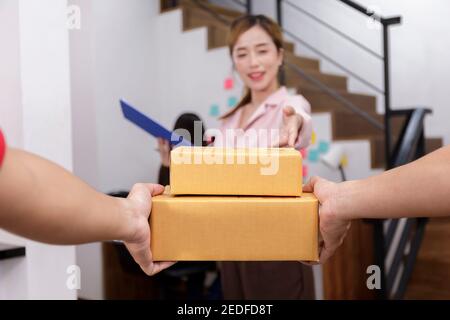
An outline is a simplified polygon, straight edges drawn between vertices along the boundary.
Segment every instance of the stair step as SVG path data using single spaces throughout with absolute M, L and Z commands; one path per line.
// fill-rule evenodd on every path
M 233 20 L 245 14 L 245 12 L 244 11 L 240 11 L 213 4 L 205 0 L 201 0 L 198 2 L 201 2 L 203 6 L 229 20 Z M 182 4 L 197 7 L 191 0 L 182 0 L 181 2 Z
M 229 24 L 240 15 L 227 15 L 219 14 L 226 20 L 227 24 L 218 20 L 208 12 L 188 1 L 183 1 L 180 6 L 183 11 L 183 30 L 185 31 L 203 27 L 208 27 L 208 48 L 213 49 L 227 46 L 227 40 L 229 28 Z M 293 53 L 295 45 L 291 42 L 286 41 L 284 44 L 284 48 L 287 53 Z M 220 13 L 227 9 L 212 5 L 208 5 L 215 13 Z
M 292 53 L 293 52 L 286 51 L 285 54 L 285 60 L 303 69 L 315 70 L 320 71 L 320 64 L 319 60 L 315 59 L 298 56 Z
M 351 113 L 344 105 L 331 96 L 324 92 L 318 89 L 305 89 L 300 87 L 298 89 L 300 94 L 302 94 L 310 103 L 312 107 L 312 112 L 326 112 L 339 111 Z M 376 113 L 376 99 L 374 96 L 359 94 L 350 93 L 345 91 L 338 91 L 343 97 L 365 112 L 372 113 Z
M 329 87 L 337 90 L 341 90 L 345 91 L 347 88 L 347 77 L 331 74 L 326 74 L 321 72 L 317 70 L 312 70 L 304 69 L 303 71 L 321 82 Z M 294 70 L 290 68 L 285 68 L 285 79 L 287 87 L 313 88 L 316 88 L 313 84 L 305 79 L 299 74 Z
M 450 218 L 435 218 L 429 220 L 419 252 L 415 263 L 413 272 L 406 291 L 405 299 L 450 299 L 450 266 L 450 247 L 448 244 L 450 241 Z
M 183 26 L 184 30 L 188 30 L 201 27 L 213 26 L 217 26 L 222 27 L 225 32 L 228 32 L 228 20 L 229 22 L 233 21 L 229 18 L 226 23 L 219 20 L 214 17 L 208 12 L 198 7 L 191 4 L 192 5 L 181 5 L 183 13 Z
M 366 120 L 354 113 L 332 111 L 332 124 L 333 140 L 347 140 L 370 139 L 381 136 L 385 133 L 372 125 Z M 394 118 L 392 121 L 392 133 L 395 135 L 400 133 L 404 120 L 400 118 Z M 376 120 L 382 124 L 384 121 L 384 116 L 376 113 L 369 114 Z
M 377 137 L 372 139 L 371 140 L 371 158 L 372 168 L 383 168 L 385 163 L 384 137 Z M 436 150 L 443 146 L 443 142 L 442 138 L 426 138 L 425 146 L 427 154 Z
M 287 41 L 285 41 L 283 45 L 285 52 L 288 53 L 293 54 L 295 49 L 295 44 L 291 42 Z

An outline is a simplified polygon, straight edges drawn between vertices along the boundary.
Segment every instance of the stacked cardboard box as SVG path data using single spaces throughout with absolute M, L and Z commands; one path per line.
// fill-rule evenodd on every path
M 311 194 L 302 194 L 302 161 L 300 153 L 293 149 L 268 148 L 240 149 L 189 147 L 178 147 L 171 152 L 171 164 L 170 173 L 171 185 L 163 195 L 154 197 L 150 222 L 152 234 L 151 244 L 154 260 L 160 261 L 318 261 L 318 200 Z

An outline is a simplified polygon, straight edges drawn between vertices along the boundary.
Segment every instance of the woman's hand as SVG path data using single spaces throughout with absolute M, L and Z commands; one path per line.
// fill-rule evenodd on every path
M 299 136 L 302 130 L 302 127 L 304 123 L 304 118 L 299 114 L 295 110 L 292 106 L 288 106 L 283 109 L 283 121 L 280 133 L 279 140 L 274 146 L 283 147 L 295 147 L 296 143 L 299 139 Z
M 319 227 L 321 239 L 319 245 L 320 263 L 323 263 L 329 259 L 341 245 L 351 225 L 351 221 L 344 218 L 338 212 L 336 203 L 337 205 L 338 194 L 342 184 L 337 184 L 318 177 L 313 177 L 303 188 L 303 192 L 313 192 L 319 201 Z
M 144 184 L 140 183 L 133 186 L 127 198 L 128 199 L 120 199 L 125 201 L 125 214 L 127 214 L 126 221 L 129 221 L 128 234 L 127 239 L 123 239 L 126 247 L 134 259 L 140 266 L 143 271 L 148 275 L 153 275 L 173 265 L 176 262 L 153 262 L 150 246 L 150 229 L 148 220 L 150 215 L 152 202 L 150 197 L 161 194 L 164 190 L 164 186 L 153 184 Z
M 169 141 L 161 138 L 158 138 L 158 151 L 160 152 L 161 162 L 163 166 L 168 167 L 170 166 L 170 145 Z

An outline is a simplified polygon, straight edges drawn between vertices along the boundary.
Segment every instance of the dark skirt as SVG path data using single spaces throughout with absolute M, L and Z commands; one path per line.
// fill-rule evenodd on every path
M 224 299 L 231 300 L 253 299 L 257 300 L 268 299 L 276 299 L 295 300 L 300 299 L 311 300 L 315 299 L 315 292 L 312 268 L 299 262 L 274 262 L 223 262 L 219 263 L 221 274 L 221 278 L 223 294 Z

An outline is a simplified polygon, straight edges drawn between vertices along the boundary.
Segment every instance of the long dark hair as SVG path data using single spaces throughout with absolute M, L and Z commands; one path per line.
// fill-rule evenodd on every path
M 196 121 L 202 121 L 202 141 L 201 146 L 206 146 L 208 141 L 204 141 L 205 129 L 203 122 L 199 116 L 193 113 L 182 113 L 177 119 L 174 126 L 174 130 L 178 129 L 182 129 L 187 130 L 190 134 L 192 144 L 196 143 L 194 136 L 195 129 L 194 131 Z M 165 186 L 170 184 L 170 172 L 168 167 L 161 166 L 159 173 L 158 183 Z

